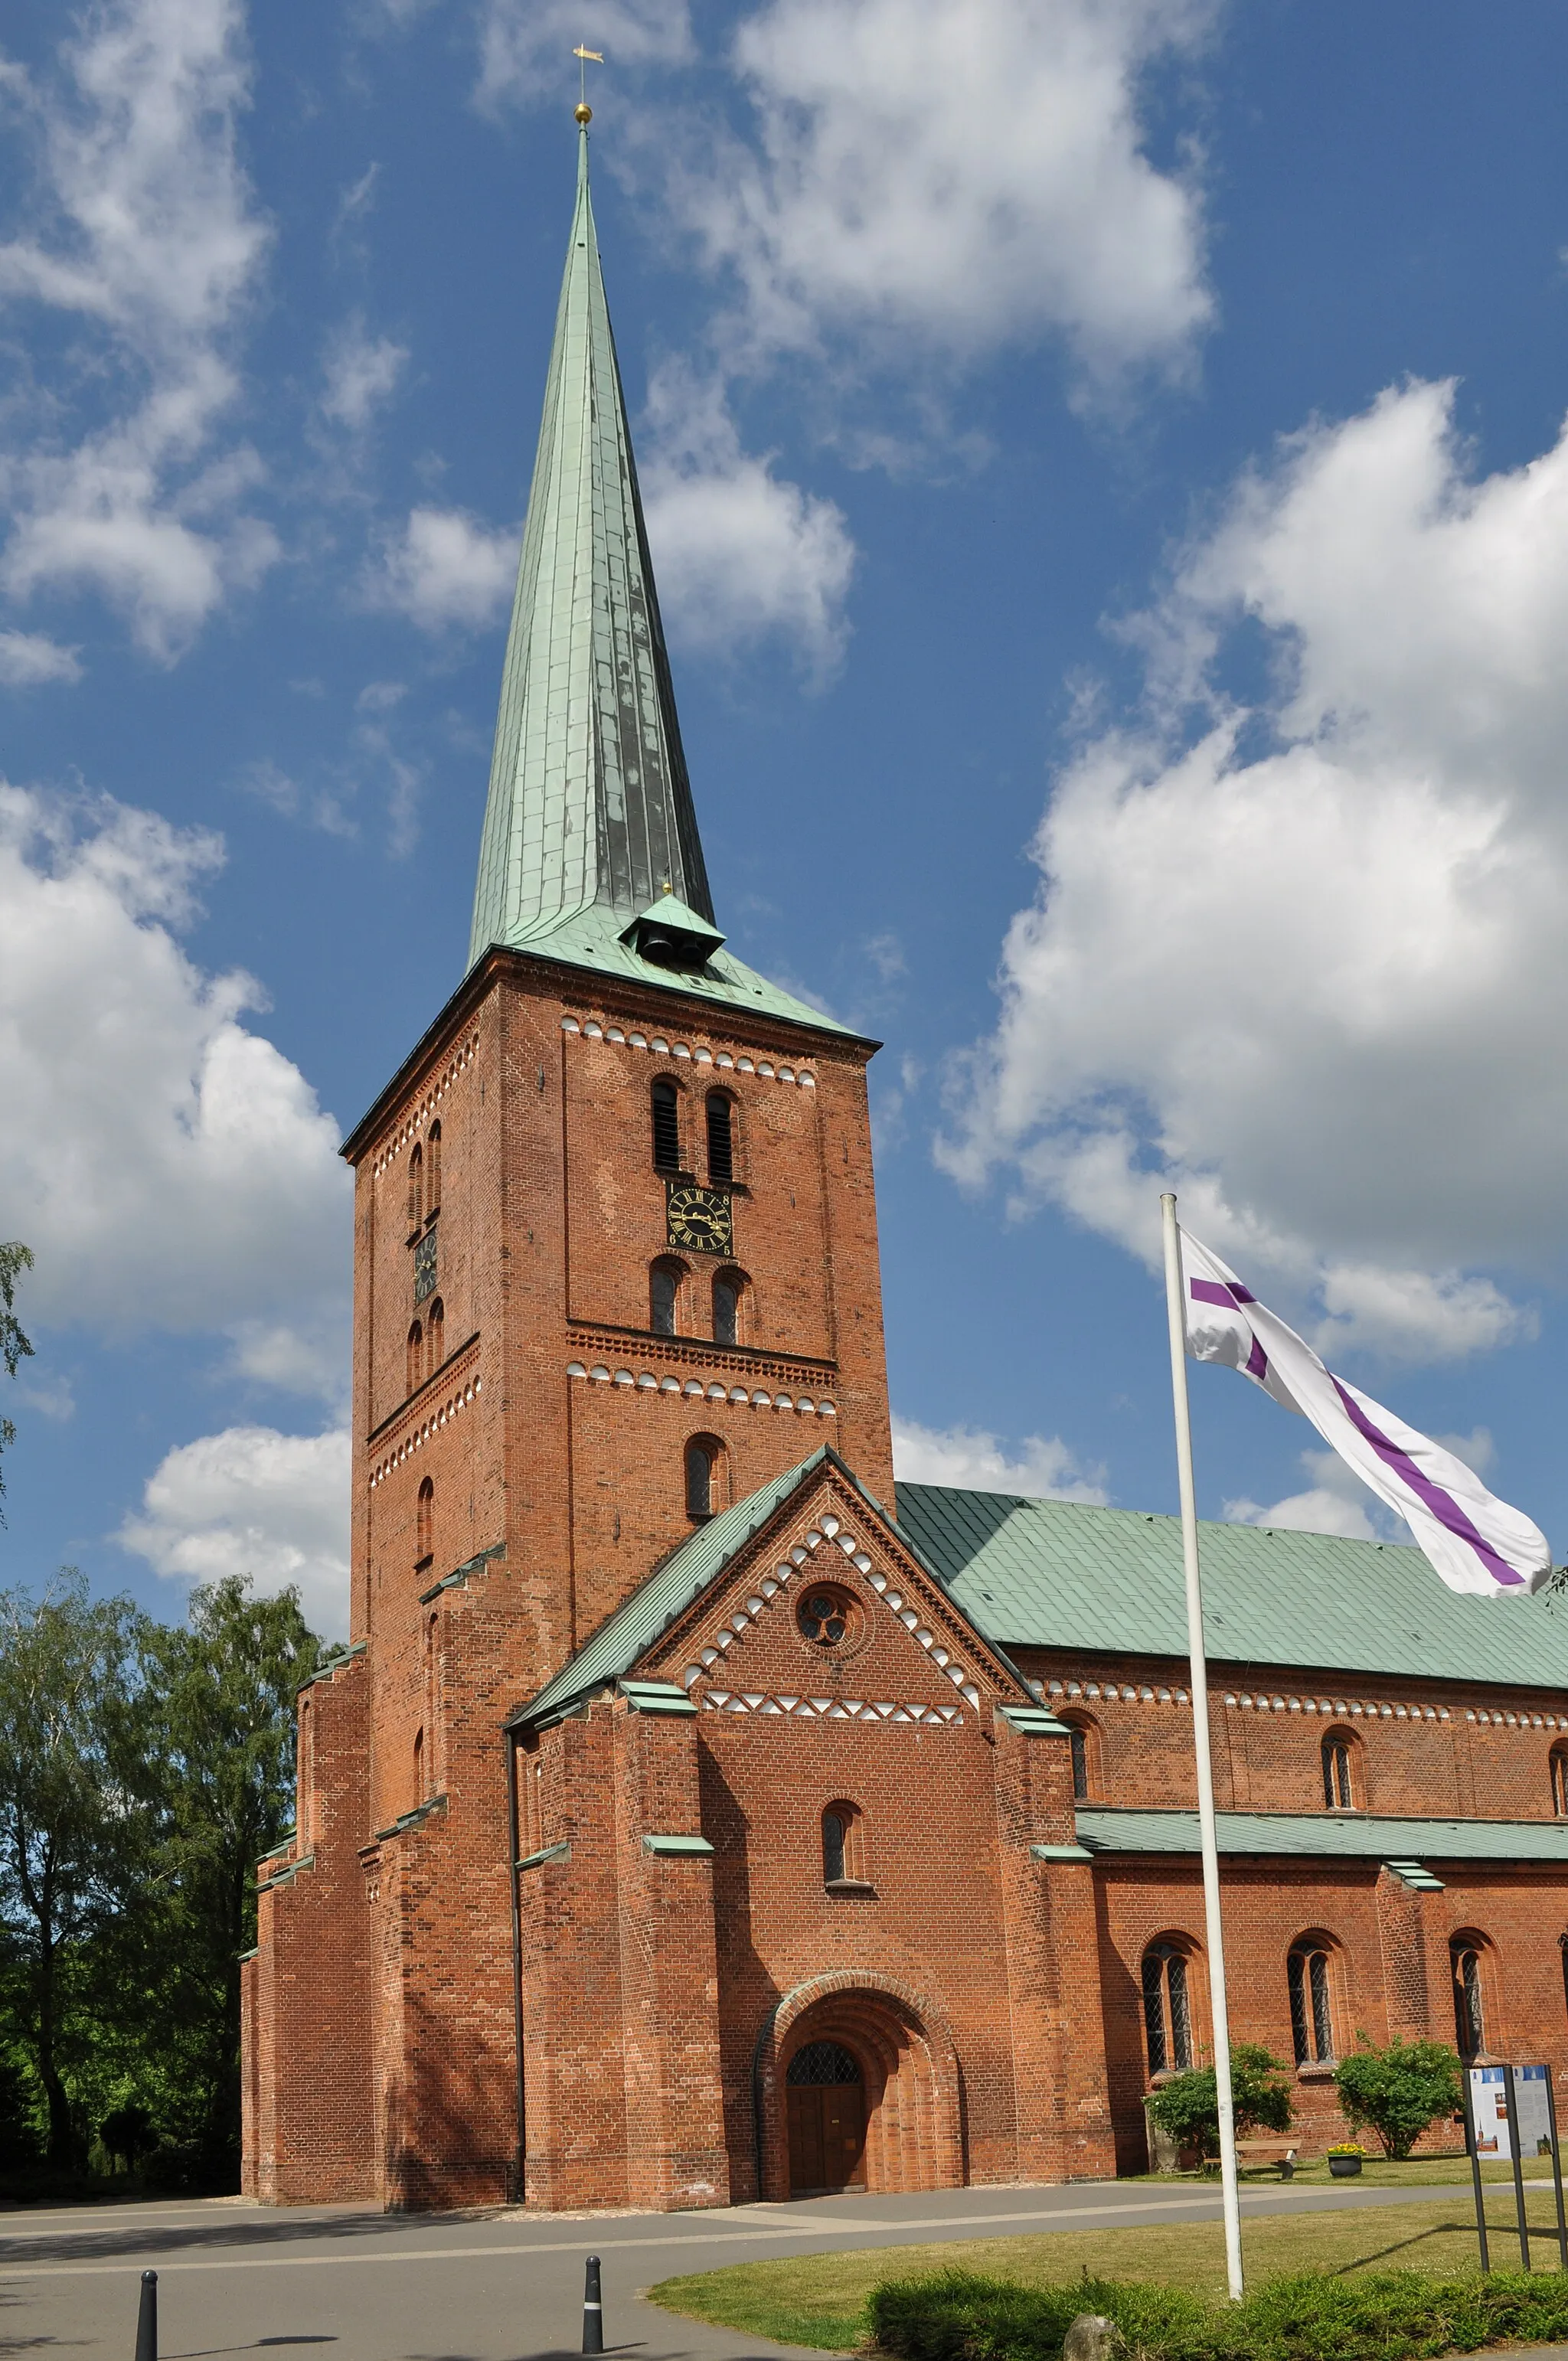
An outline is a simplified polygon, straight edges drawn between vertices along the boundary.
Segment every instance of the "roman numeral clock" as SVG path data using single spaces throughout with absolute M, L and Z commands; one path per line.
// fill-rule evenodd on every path
M 722 1257 L 733 1252 L 733 1218 L 730 1193 L 688 1181 L 672 1180 L 667 1182 L 667 1240 L 671 1246 Z

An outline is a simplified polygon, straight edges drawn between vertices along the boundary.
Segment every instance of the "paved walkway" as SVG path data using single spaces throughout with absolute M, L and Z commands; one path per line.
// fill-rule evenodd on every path
M 0 2213 L 0 2356 L 57 2354 L 60 2361 L 132 2361 L 141 2270 L 159 2271 L 161 2361 L 211 2361 L 320 2344 L 323 2361 L 562 2361 L 579 2351 L 584 2256 L 602 2256 L 607 2349 L 629 2361 L 773 2361 L 796 2350 L 678 2319 L 639 2299 L 637 2290 L 668 2276 L 776 2255 L 1217 2217 L 1217 2191 L 1135 2182 L 845 2197 L 686 2214 L 408 2216 L 358 2207 L 266 2209 L 233 2200 L 18 2210 Z M 1246 2214 L 1431 2202 L 1445 2191 L 1252 2186 L 1243 2193 Z M 1469 2188 L 1457 2185 L 1453 2202 L 1467 2212 Z

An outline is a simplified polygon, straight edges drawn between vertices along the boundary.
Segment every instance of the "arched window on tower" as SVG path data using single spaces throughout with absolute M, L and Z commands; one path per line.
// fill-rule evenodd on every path
M 1311 1933 L 1299 1938 L 1288 1956 L 1288 1979 L 1295 2056 L 1297 2067 L 1332 2064 L 1336 2059 L 1331 1947 L 1326 1938 Z
M 1150 2078 L 1161 2073 L 1188 2070 L 1193 2063 L 1189 1966 L 1186 1951 L 1167 1938 L 1149 1947 L 1143 1955 L 1142 1989 Z
M 683 1266 L 671 1260 L 662 1259 L 652 1265 L 650 1275 L 650 1324 L 655 1334 L 675 1335 L 679 1329 L 679 1309 L 681 1286 L 685 1274 Z
M 691 1439 L 686 1445 L 685 1458 L 685 1496 L 687 1516 L 694 1521 L 707 1521 L 718 1509 L 718 1481 L 722 1447 L 713 1437 L 698 1436 Z
M 427 1794 L 425 1763 L 424 1733 L 422 1728 L 416 1730 L 413 1744 L 413 1764 L 414 1795 L 416 1805 L 424 1802 Z
M 831 1804 L 822 1815 L 821 1828 L 824 1885 L 864 1884 L 867 1881 L 863 1816 L 858 1806 L 841 1799 Z
M 1552 1792 L 1553 1810 L 1559 1817 L 1568 1817 L 1568 1746 L 1560 1745 L 1552 1749 L 1550 1763 Z
M 428 1216 L 433 1217 L 439 1213 L 441 1201 L 442 1125 L 438 1120 L 432 1126 L 427 1137 L 425 1176 L 425 1209 Z
M 416 1505 L 416 1568 L 429 1565 L 433 1554 L 433 1482 L 427 1477 L 420 1484 Z
M 735 1346 L 741 1343 L 742 1315 L 746 1291 L 746 1281 L 743 1273 L 728 1268 L 715 1275 L 712 1289 L 712 1334 L 715 1345 Z
M 406 1392 L 411 1395 L 418 1389 L 423 1378 L 423 1324 L 416 1318 L 408 1334 L 406 1357 Z
M 438 1295 L 430 1304 L 427 1316 L 428 1323 L 426 1367 L 432 1374 L 442 1366 L 444 1358 L 444 1316 L 443 1301 Z
M 1328 1810 L 1347 1810 L 1360 1808 L 1362 1799 L 1359 1790 L 1358 1747 L 1348 1732 L 1335 1729 L 1323 1737 L 1321 1749 L 1324 1806 Z
M 681 1170 L 679 1094 L 674 1084 L 667 1080 L 658 1080 L 652 1084 L 652 1159 L 655 1170 L 674 1173 Z
M 1450 1945 L 1457 2048 L 1462 2059 L 1471 2060 L 1484 2054 L 1487 2046 L 1486 1945 L 1484 1937 L 1464 1931 L 1452 1938 Z
M 422 1147 L 416 1143 L 411 1154 L 408 1170 L 407 1224 L 411 1234 L 422 1226 L 423 1210 L 423 1159 Z
M 1069 1730 L 1074 1801 L 1088 1801 L 1100 1788 L 1099 1730 L 1088 1718 L 1074 1712 L 1058 1716 Z
M 708 1179 L 711 1186 L 729 1187 L 734 1180 L 734 1148 L 732 1106 L 729 1097 L 723 1092 L 715 1091 L 708 1093 L 706 1104 Z

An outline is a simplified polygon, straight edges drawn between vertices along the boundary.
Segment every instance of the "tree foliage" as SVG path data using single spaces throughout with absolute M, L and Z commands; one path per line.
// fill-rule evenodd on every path
M 34 1348 L 25 1334 L 15 1311 L 15 1289 L 22 1271 L 32 1267 L 34 1259 L 31 1250 L 19 1241 L 0 1242 L 0 1357 L 9 1377 L 16 1378 L 22 1358 L 33 1356 Z M 15 1425 L 10 1419 L 0 1415 L 0 1456 L 15 1439 Z M 0 1470 L 0 1498 L 5 1494 L 4 1475 Z
M 1334 2079 L 1343 2112 L 1353 2126 L 1375 2131 L 1387 2157 L 1400 2161 L 1408 2158 L 1423 2131 L 1439 2116 L 1451 2115 L 1462 2106 L 1459 2058 L 1450 2047 L 1435 2041 L 1395 2039 L 1381 2050 L 1358 2032 L 1356 2050 L 1337 2067 Z
M 1153 2092 L 1146 2103 L 1148 2114 L 1179 2146 L 1194 2149 L 1204 2158 L 1219 2154 L 1219 2118 L 1215 2069 L 1211 2065 L 1174 2075 Z M 1263 2045 L 1240 2043 L 1232 2051 L 1233 2105 L 1236 2135 L 1260 2128 L 1280 2132 L 1289 2130 L 1293 2118 L 1291 2092 L 1285 2067 Z
M 264 1600 L 236 1576 L 196 1589 L 185 1625 L 159 1625 L 125 1598 L 93 1599 L 82 1575 L 66 1569 L 38 1598 L 20 1590 L 0 1595 L 0 2169 L 40 2161 L 55 2175 L 83 2169 L 93 2142 L 130 2167 L 145 2156 L 159 2177 L 208 2189 L 236 2185 L 239 2134 L 239 1960 L 255 1934 L 254 1867 L 293 1821 L 294 1695 L 322 1653 L 292 1591 Z

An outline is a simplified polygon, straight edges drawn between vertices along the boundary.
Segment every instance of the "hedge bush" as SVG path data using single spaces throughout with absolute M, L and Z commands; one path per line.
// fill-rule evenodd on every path
M 1568 2275 L 1497 2274 L 1442 2280 L 1417 2272 L 1345 2277 L 1310 2273 L 1270 2279 L 1235 2306 L 1156 2284 L 1091 2279 L 1044 2290 L 957 2271 L 880 2283 L 866 2307 L 875 2345 L 901 2361 L 1058 2361 L 1070 2321 L 1084 2312 L 1108 2316 L 1122 2333 L 1127 2361 L 1408 2361 L 1504 2341 L 1568 2340 Z

